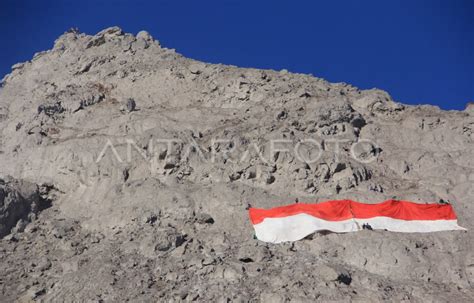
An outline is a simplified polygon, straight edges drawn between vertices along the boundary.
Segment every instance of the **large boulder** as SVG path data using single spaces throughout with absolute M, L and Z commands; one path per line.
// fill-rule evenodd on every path
M 27 182 L 11 179 L 0 179 L 0 238 L 6 236 L 18 224 L 18 229 L 22 229 L 24 223 L 32 220 L 37 213 L 46 206 L 46 202 L 41 198 L 38 186 L 34 184 Z

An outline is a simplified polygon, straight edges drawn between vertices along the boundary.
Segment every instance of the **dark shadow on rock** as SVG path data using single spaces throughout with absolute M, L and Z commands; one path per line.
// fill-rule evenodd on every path
M 52 199 L 50 193 L 54 188 L 54 186 L 48 185 L 43 185 L 39 186 L 32 183 L 8 177 L 4 179 L 0 179 L 0 239 L 7 235 L 13 230 L 20 232 L 22 232 L 27 223 L 35 219 L 38 213 L 52 205 Z

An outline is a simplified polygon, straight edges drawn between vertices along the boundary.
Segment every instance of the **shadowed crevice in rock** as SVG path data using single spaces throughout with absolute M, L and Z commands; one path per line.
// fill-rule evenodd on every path
M 17 180 L 10 178 L 0 179 L 0 238 L 6 236 L 13 229 L 17 232 L 22 232 L 27 224 L 36 218 L 37 214 L 41 211 L 51 206 L 52 202 L 49 193 L 53 187 L 45 186 L 39 187 L 36 185 L 25 181 Z

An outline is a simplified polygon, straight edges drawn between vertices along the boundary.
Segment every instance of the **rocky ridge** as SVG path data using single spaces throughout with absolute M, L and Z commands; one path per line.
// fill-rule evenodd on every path
M 168 49 L 144 31 L 132 36 L 113 26 L 92 36 L 71 29 L 56 40 L 53 49 L 36 54 L 31 61 L 14 65 L 11 73 L 3 78 L 0 93 L 0 206 L 0 271 L 0 301 L 78 301 L 107 302 L 127 300 L 154 301 L 264 301 L 424 301 L 473 300 L 474 268 L 472 221 L 474 214 L 474 115 L 469 106 L 465 111 L 444 111 L 431 105 L 411 106 L 395 102 L 384 90 L 361 90 L 345 83 L 331 83 L 313 76 L 280 71 L 250 69 L 195 61 Z M 421 202 L 452 203 L 466 232 L 444 232 L 428 234 L 402 234 L 366 230 L 351 234 L 318 234 L 296 243 L 269 245 L 255 240 L 245 207 L 270 207 L 298 201 L 311 202 L 346 198 L 373 203 L 393 198 Z

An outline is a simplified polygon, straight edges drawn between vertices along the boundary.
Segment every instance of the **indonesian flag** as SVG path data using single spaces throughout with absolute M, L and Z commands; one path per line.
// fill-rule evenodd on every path
M 276 243 L 299 240 L 317 231 L 329 231 L 339 233 L 352 232 L 364 229 L 379 229 L 397 232 L 429 232 L 453 230 L 466 230 L 457 224 L 457 217 L 451 205 L 447 204 L 419 204 L 407 201 L 390 200 L 376 204 L 366 204 L 348 200 L 335 200 L 314 204 L 299 203 L 270 209 L 249 208 L 249 215 L 258 239 L 265 242 Z

